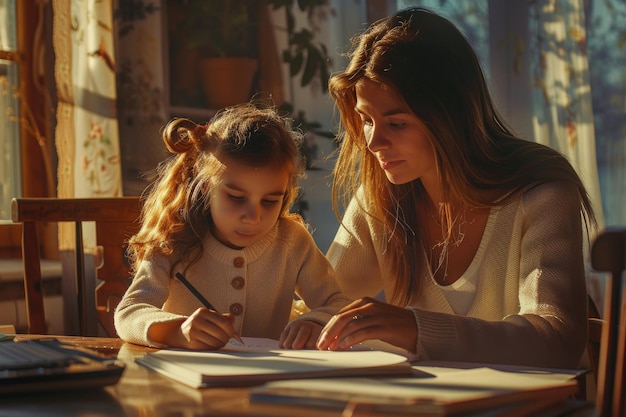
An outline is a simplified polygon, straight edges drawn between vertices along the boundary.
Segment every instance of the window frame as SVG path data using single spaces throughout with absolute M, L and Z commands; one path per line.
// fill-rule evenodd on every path
M 46 87 L 45 74 L 51 72 L 46 70 L 38 70 L 36 60 L 38 52 L 33 49 L 39 44 L 46 51 L 52 50 L 43 42 L 51 37 L 45 35 L 48 29 L 46 17 L 52 14 L 52 6 L 49 1 L 40 5 L 35 2 L 17 0 L 15 6 L 17 47 L 15 51 L 0 50 L 0 59 L 17 63 L 17 73 L 18 85 L 16 89 L 20 119 L 19 124 L 19 143 L 21 186 L 21 195 L 25 197 L 53 197 L 56 191 L 50 188 L 50 180 L 54 183 L 57 178 L 49 179 L 46 174 L 44 154 L 49 152 L 54 140 L 52 127 L 54 116 L 49 98 L 51 89 Z M 21 257 L 21 226 L 12 223 L 9 219 L 2 219 L 7 221 L 0 223 L 0 258 Z M 41 140 L 35 132 L 49 139 L 40 144 Z M 40 31 L 31 30 L 38 25 L 44 29 Z

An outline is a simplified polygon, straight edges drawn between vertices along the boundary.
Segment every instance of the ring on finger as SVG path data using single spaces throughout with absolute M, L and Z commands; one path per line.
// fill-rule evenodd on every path
M 353 321 L 354 320 L 359 320 L 364 318 L 366 316 L 362 315 L 364 314 L 358 313 L 352 316 Z

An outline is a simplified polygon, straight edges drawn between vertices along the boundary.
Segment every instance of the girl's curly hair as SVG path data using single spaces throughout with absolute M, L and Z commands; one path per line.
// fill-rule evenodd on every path
M 225 157 L 253 166 L 285 166 L 291 175 L 281 209 L 280 218 L 291 217 L 301 219 L 289 211 L 299 192 L 299 180 L 304 174 L 304 165 L 300 150 L 303 135 L 291 127 L 291 120 L 280 115 L 274 107 L 260 107 L 253 102 L 224 109 L 217 113 L 207 125 L 200 125 L 186 118 L 173 119 L 165 126 L 162 136 L 167 148 L 173 155 L 160 164 L 157 169 L 158 177 L 148 190 L 141 214 L 141 229 L 129 241 L 129 256 L 135 270 L 140 261 L 155 253 L 178 257 L 173 266 L 183 261 L 193 264 L 202 254 L 202 240 L 211 226 L 209 195 L 212 187 L 219 181 L 224 165 L 219 160 Z

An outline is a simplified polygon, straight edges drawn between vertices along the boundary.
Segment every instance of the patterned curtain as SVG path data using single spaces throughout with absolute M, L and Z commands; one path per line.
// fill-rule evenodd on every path
M 113 13 L 112 0 L 53 0 L 53 43 L 55 54 L 55 78 L 57 86 L 57 121 L 55 140 L 58 158 L 58 185 L 57 196 L 61 198 L 118 196 L 122 194 L 121 164 L 116 99 L 116 66 L 113 36 Z M 67 223 L 59 223 L 59 249 L 63 267 L 64 331 L 70 334 L 78 331 L 74 259 L 74 226 Z M 95 227 L 87 222 L 83 227 L 83 234 L 86 247 L 85 251 L 95 253 Z M 88 294 L 94 294 L 96 280 L 94 274 L 93 279 L 88 279 L 85 283 Z M 89 321 L 95 322 L 95 317 L 87 317 Z
M 113 33 L 113 8 L 110 0 L 54 0 L 53 42 L 55 53 L 55 77 L 57 85 L 57 123 L 55 137 L 58 159 L 58 186 L 57 195 L 61 198 L 118 196 L 122 194 L 119 137 L 116 107 L 116 84 Z M 72 248 L 72 230 L 61 224 L 59 242 L 60 249 Z M 85 237 L 87 243 L 96 242 L 92 232 L 87 229 Z
M 121 180 L 119 138 L 116 108 L 116 86 L 113 32 L 113 8 L 110 0 L 54 0 L 53 40 L 56 57 L 55 73 L 58 95 L 56 142 L 58 157 L 58 197 L 92 197 L 121 195 Z

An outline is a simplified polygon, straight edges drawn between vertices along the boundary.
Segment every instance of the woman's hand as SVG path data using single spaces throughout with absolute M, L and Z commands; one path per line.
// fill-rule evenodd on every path
M 353 302 L 344 308 L 337 314 L 330 319 L 326 326 L 322 329 L 320 337 L 317 343 L 317 348 L 321 350 L 345 350 L 356 344 L 372 339 L 378 339 L 405 349 L 410 352 L 415 352 L 417 340 L 417 328 L 413 314 L 410 310 L 378 301 L 372 298 L 367 297 Z
M 281 348 L 290 349 L 316 349 L 316 343 L 322 330 L 322 326 L 315 322 L 308 320 L 296 320 L 287 325 L 281 334 L 279 341 Z
M 183 320 L 177 320 L 161 323 L 156 323 L 149 327 L 149 336 L 152 341 L 173 347 L 197 350 L 216 350 L 222 347 L 236 334 L 233 324 L 234 317 L 230 314 L 220 314 L 212 310 L 202 307 L 193 312 L 190 316 Z

